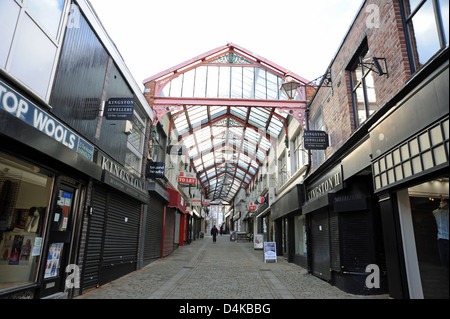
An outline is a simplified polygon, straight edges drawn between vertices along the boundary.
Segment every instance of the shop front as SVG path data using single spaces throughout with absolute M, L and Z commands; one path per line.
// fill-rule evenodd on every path
M 389 116 L 373 126 L 370 135 L 373 158 L 372 167 L 375 192 L 379 198 L 381 208 L 390 296 L 396 298 L 449 298 L 448 214 L 449 178 L 448 172 L 449 154 L 449 119 L 448 110 L 449 96 L 447 83 L 449 79 L 448 58 L 437 59 L 402 90 L 393 111 Z
M 309 268 L 312 274 L 329 282 L 344 291 L 355 294 L 368 295 L 385 293 L 387 289 L 384 256 L 379 208 L 371 186 L 371 177 L 367 168 L 368 163 L 358 162 L 365 157 L 358 156 L 367 148 L 367 142 L 362 144 L 354 150 L 339 163 L 312 181 L 308 181 L 306 188 L 307 200 L 302 209 L 307 218 L 306 222 L 309 226 L 308 241 L 308 256 Z M 365 271 L 369 265 L 377 265 L 379 269 L 379 278 L 380 286 L 376 289 L 366 286 L 366 279 L 369 274 Z
M 86 289 L 103 285 L 131 272 L 137 270 L 140 232 L 143 205 L 148 202 L 148 196 L 145 190 L 144 180 L 131 174 L 121 165 L 99 152 L 98 157 L 98 163 L 101 167 L 103 172 L 101 181 L 94 182 L 88 216 L 88 222 L 82 272 L 82 288 Z
M 168 210 L 174 214 L 169 218 L 173 218 L 173 226 L 167 225 L 163 229 L 169 228 L 168 232 L 172 232 L 173 235 L 168 239 L 166 250 L 170 250 L 170 246 L 173 252 L 174 246 L 184 246 L 184 243 L 188 241 L 189 229 L 189 225 L 190 215 L 188 211 L 186 211 L 186 199 L 176 190 L 171 188 L 167 188 L 167 193 L 168 191 L 170 197 L 168 205 Z M 177 234 L 175 234 L 175 230 L 177 230 Z
M 277 244 L 278 255 L 283 256 L 289 261 L 297 264 L 307 269 L 306 229 L 305 218 L 302 214 L 302 206 L 304 202 L 305 195 L 304 186 L 303 184 L 297 184 L 275 201 L 271 206 L 271 216 L 274 222 L 275 228 L 275 240 Z
M 94 147 L 60 121 L 45 111 L 43 106 L 24 90 L 2 77 L 0 81 L 0 245 L 1 249 L 0 270 L 0 298 L 43 298 L 55 295 L 68 296 L 69 290 L 65 283 L 71 265 L 75 265 L 78 257 L 78 245 L 87 187 L 90 180 L 101 180 L 101 168 L 92 162 Z M 45 121 L 45 125 L 39 126 L 34 121 Z
M 143 261 L 142 265 L 145 266 L 161 257 L 161 250 L 163 243 L 163 226 L 165 213 L 169 202 L 170 196 L 166 188 L 159 179 L 147 179 L 147 190 L 149 195 L 148 202 L 145 208 L 143 219 L 143 228 L 142 232 L 144 235 L 141 239 L 142 242 L 141 247 L 142 247 L 141 252 Z

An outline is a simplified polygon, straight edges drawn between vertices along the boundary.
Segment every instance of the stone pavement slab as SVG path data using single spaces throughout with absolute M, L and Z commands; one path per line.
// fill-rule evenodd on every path
M 265 263 L 263 259 L 263 251 L 253 249 L 253 242 L 231 242 L 228 235 L 217 237 L 217 242 L 213 243 L 212 237 L 207 236 L 175 250 L 172 254 L 165 258 L 159 259 L 140 270 L 136 271 L 103 286 L 84 293 L 75 299 L 387 299 L 388 295 L 368 296 L 359 296 L 346 293 L 324 281 L 307 273 L 306 270 L 281 258 L 276 262 Z

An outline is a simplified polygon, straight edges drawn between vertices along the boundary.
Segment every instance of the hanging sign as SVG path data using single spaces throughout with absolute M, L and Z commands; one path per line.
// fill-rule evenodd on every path
M 202 201 L 202 205 L 205 206 L 210 206 L 211 204 L 210 200 L 206 200 L 206 199 Z
M 105 103 L 104 117 L 108 120 L 133 120 L 134 104 L 134 98 L 111 98 Z
M 276 243 L 274 242 L 264 242 L 264 262 L 266 262 L 268 260 L 275 260 L 275 262 L 277 262 L 276 245 Z
M 328 140 L 328 134 L 324 131 L 319 131 L 307 130 L 309 131 L 304 131 L 304 145 L 305 149 L 316 150 L 325 150 L 329 145 Z
M 196 174 L 195 173 L 181 172 L 180 171 L 180 175 L 178 177 L 178 183 L 183 184 L 195 185 L 197 182 Z
M 256 209 L 256 204 L 254 202 L 250 202 L 249 207 L 249 211 L 255 211 Z
M 165 162 L 152 162 L 148 161 L 146 167 L 146 177 L 153 178 L 164 178 L 165 170 Z

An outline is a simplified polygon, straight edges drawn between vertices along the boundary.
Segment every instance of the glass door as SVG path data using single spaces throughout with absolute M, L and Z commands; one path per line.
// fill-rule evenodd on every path
M 75 209 L 75 204 L 77 192 L 76 188 L 62 183 L 57 190 L 55 203 L 54 203 L 50 218 L 49 240 L 46 252 L 43 256 L 44 259 L 43 282 L 41 293 L 41 298 L 49 295 L 64 291 L 64 274 L 68 259 L 71 243 L 73 223 L 73 216 Z

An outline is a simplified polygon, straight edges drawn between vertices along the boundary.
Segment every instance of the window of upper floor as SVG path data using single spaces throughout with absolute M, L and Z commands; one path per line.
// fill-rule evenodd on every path
M 278 180 L 277 185 L 279 189 L 284 183 L 286 183 L 289 177 L 288 175 L 287 162 L 286 150 L 285 149 L 278 159 Z
M 125 159 L 125 165 L 128 169 L 136 174 L 140 175 L 142 168 L 142 163 L 144 148 L 145 135 L 146 119 L 143 113 L 139 108 L 135 106 L 134 115 L 132 121 L 132 132 L 128 135 L 127 148 Z
M 303 133 L 302 135 L 300 131 L 299 135 L 298 133 L 291 142 L 291 171 L 293 175 L 304 165 L 306 164 L 306 153 L 304 147 Z
M 400 0 L 404 22 L 411 67 L 413 73 L 419 70 L 438 52 L 448 46 L 449 42 L 449 0 Z
M 375 111 L 377 107 L 377 98 L 374 85 L 373 71 L 369 68 L 364 66 L 366 64 L 371 62 L 371 55 L 366 39 L 357 51 L 348 68 L 348 72 L 350 73 L 350 83 L 352 95 L 352 102 L 354 118 L 354 123 L 355 127 L 358 127 L 364 123 Z
M 17 78 L 42 98 L 47 100 L 51 86 L 51 82 L 59 49 L 61 45 L 64 31 L 63 25 L 64 13 L 66 9 L 65 0 L 0 0 L 0 68 Z

